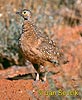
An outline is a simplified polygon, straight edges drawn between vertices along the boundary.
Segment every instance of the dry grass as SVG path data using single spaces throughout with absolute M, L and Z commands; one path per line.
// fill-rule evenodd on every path
M 37 26 L 38 26 L 42 29 L 41 30 L 45 32 L 50 36 L 53 34 L 56 38 L 54 39 L 57 39 L 57 34 L 54 34 L 54 31 L 51 29 L 54 27 L 56 27 L 56 30 L 61 28 L 62 27 L 66 26 L 71 27 L 73 27 L 77 25 L 81 25 L 82 21 L 81 16 L 82 18 L 82 1 L 80 0 L 41 0 L 43 1 L 39 0 L 5 0 L 7 1 L 1 0 L 0 3 L 0 38 L 0 66 L 4 67 L 5 68 L 14 65 L 24 65 L 25 63 L 19 48 L 18 45 L 18 40 L 20 36 L 22 23 L 21 25 L 19 24 L 23 22 L 22 21 L 18 16 L 16 16 L 15 12 L 20 9 L 25 8 L 27 8 L 31 10 L 33 14 L 33 19 Z M 81 100 L 82 96 L 81 95 L 82 91 L 82 87 L 80 86 L 76 89 L 79 91 L 80 91 L 78 96 L 68 96 L 63 98 L 63 96 L 57 97 L 59 96 L 53 97 L 51 95 L 50 100 L 55 100 L 53 99 L 60 100 Z M 53 80 L 50 81 L 50 87 L 52 91 L 54 89 L 57 90 L 53 82 Z M 65 91 L 70 89 L 71 88 L 67 87 L 67 82 L 63 79 L 61 79 L 62 84 L 66 85 L 65 90 Z M 61 38 L 60 41 L 62 40 Z

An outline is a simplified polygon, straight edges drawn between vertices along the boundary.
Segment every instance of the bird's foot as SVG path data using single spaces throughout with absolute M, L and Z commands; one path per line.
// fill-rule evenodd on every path
M 46 75 L 41 79 L 45 82 L 47 78 L 46 79 Z
M 44 72 L 43 74 L 42 81 L 44 81 L 44 83 L 47 79 L 47 72 Z

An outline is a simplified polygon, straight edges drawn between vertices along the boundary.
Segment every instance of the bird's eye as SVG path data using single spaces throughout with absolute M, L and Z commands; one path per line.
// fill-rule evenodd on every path
M 25 11 L 24 14 L 26 13 Z
M 24 14 L 26 14 L 25 10 L 23 13 Z

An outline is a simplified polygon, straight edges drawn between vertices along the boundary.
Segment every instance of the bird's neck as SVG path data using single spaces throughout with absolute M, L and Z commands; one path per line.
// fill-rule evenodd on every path
M 33 26 L 33 22 L 32 21 L 24 20 L 22 31 L 22 33 L 26 36 L 30 38 L 31 36 L 34 37 L 35 37 L 34 27 Z
M 29 24 L 29 26 L 33 24 L 32 20 L 24 20 L 24 23 L 22 24 L 26 25 Z
M 32 29 L 32 22 L 27 20 L 24 20 L 23 27 L 23 33 L 26 31 L 28 31 Z

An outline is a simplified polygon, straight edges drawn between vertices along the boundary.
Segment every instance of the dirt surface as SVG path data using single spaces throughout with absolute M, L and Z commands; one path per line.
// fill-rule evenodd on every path
M 35 99 L 39 100 L 40 97 L 39 92 L 42 88 L 44 92 L 46 90 L 48 89 L 48 83 L 46 82 L 45 84 L 41 82 L 37 82 L 39 83 L 32 81 L 34 80 L 25 80 L 11 81 L 3 79 L 1 80 L 0 81 L 0 100 L 34 100 Z M 44 99 L 47 100 L 48 97 L 46 96 L 44 96 Z M 39 87 L 40 90 L 38 90 Z
M 59 27 L 54 24 L 52 28 L 52 25 L 51 27 L 49 26 L 50 29 L 53 34 L 49 36 L 54 40 L 57 39 L 64 50 L 64 52 L 67 57 L 69 61 L 67 64 L 59 66 L 59 67 L 52 68 L 52 67 L 47 69 L 48 73 L 49 72 L 47 76 L 47 81 L 45 82 L 41 81 L 37 81 L 33 80 L 35 79 L 32 75 L 33 73 L 33 76 L 36 72 L 33 67 L 31 63 L 28 63 L 27 66 L 17 66 L 15 65 L 10 67 L 6 69 L 0 70 L 0 100 L 82 100 L 82 25 L 73 27 L 69 27 L 65 25 L 61 27 Z M 34 3 L 34 7 L 32 4 L 32 1 L 34 0 L 26 0 L 27 4 L 24 3 L 19 0 L 6 0 L 5 2 L 2 0 L 0 0 L 0 10 L 1 8 L 0 15 L 0 20 L 1 20 L 7 24 L 6 27 L 7 29 L 10 25 L 10 18 L 13 16 L 11 12 L 14 12 L 14 16 L 15 16 L 15 13 L 18 9 L 26 7 L 28 8 L 32 7 L 34 13 L 34 10 L 38 12 L 40 11 L 38 10 L 37 9 L 37 5 L 39 10 L 42 4 L 41 0 L 36 0 L 40 2 L 38 3 Z M 65 91 L 67 91 L 69 90 L 71 91 L 69 95 L 65 94 Z M 48 3 L 47 8 L 47 13 L 49 14 L 48 9 L 49 11 L 50 6 Z M 60 89 L 62 90 L 62 94 L 58 94 Z M 50 17 L 52 20 L 53 23 L 54 18 Z M 44 23 L 46 22 L 43 19 Z M 0 68 L 2 68 L 1 66 L 0 64 Z M 14 18 L 14 17 L 13 17 L 12 22 Z M 55 5 L 54 8 L 56 8 Z M 9 15 L 10 13 L 11 17 Z M 43 24 L 40 25 L 43 26 Z M 41 69 L 42 71 L 44 70 L 42 69 Z M 38 18 L 39 19 L 40 15 Z M 46 32 L 48 31 L 47 29 Z M 4 33 L 3 36 L 4 38 Z M 4 48 L 5 44 L 3 47 Z M 35 19 L 37 19 L 36 17 Z M 16 56 L 15 58 L 17 58 Z M 44 13 L 44 10 L 43 11 Z

